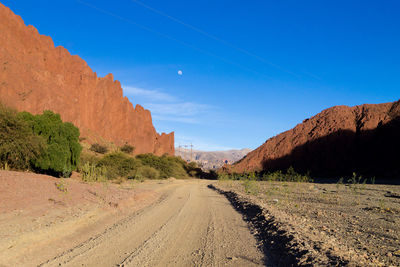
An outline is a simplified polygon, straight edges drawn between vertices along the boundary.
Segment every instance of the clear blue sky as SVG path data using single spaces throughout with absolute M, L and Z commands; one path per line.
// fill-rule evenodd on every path
M 125 93 L 134 104 L 140 104 L 152 111 L 154 124 L 158 132 L 176 131 L 176 145 L 192 143 L 196 149 L 217 150 L 232 148 L 256 148 L 268 138 L 293 127 L 304 119 L 334 105 L 353 105 L 394 101 L 400 98 L 400 1 L 322 1 L 212 0 L 197 1 L 177 0 L 164 1 L 158 0 L 118 0 L 114 1 L 86 0 L 29 1 L 25 0 L 0 0 L 28 23 L 34 25 L 41 33 L 52 37 L 56 45 L 62 45 L 88 62 L 89 66 L 101 76 L 111 73 L 124 85 Z

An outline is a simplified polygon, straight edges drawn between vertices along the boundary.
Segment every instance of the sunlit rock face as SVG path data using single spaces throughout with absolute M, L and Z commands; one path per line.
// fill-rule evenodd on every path
M 131 102 L 124 96 L 119 82 L 114 80 L 111 73 L 103 78 L 98 77 L 96 73 L 92 71 L 85 61 L 78 56 L 74 56 L 61 46 L 55 47 L 51 38 L 38 33 L 37 29 L 32 26 L 26 26 L 21 18 L 13 13 L 10 9 L 0 3 L 0 101 L 20 111 L 24 110 L 33 113 L 40 113 L 44 110 L 51 110 L 61 114 L 62 119 L 73 123 L 80 128 L 81 136 L 86 138 L 88 142 L 111 142 L 117 145 L 129 144 L 135 146 L 135 153 L 174 154 L 174 133 L 166 134 L 158 134 L 153 126 L 150 111 L 146 110 L 139 105 L 133 106 Z
M 325 110 L 299 124 L 294 128 L 269 139 L 263 144 L 237 163 L 225 168 L 231 172 L 260 171 L 268 172 L 278 170 L 285 170 L 291 166 L 298 171 L 305 172 L 309 171 L 313 174 L 319 176 L 328 176 L 349 175 L 353 172 L 377 177 L 382 175 L 391 177 L 400 174 L 400 160 L 398 155 L 400 147 L 400 101 L 392 103 L 374 104 L 366 104 L 352 107 L 346 106 L 336 106 Z

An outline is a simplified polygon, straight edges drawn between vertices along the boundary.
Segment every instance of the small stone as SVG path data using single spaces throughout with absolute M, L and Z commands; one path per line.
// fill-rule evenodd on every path
M 396 250 L 398 251 L 394 251 L 393 254 L 394 255 L 398 257 L 400 257 L 400 250 Z
M 393 256 L 391 252 L 388 252 L 387 255 L 388 257 L 392 257 Z

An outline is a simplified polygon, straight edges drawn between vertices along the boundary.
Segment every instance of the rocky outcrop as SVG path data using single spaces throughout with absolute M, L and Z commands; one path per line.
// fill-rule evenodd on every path
M 292 165 L 296 171 L 303 172 L 310 171 L 312 175 L 325 176 L 350 175 L 353 171 L 360 174 L 381 176 L 386 175 L 395 175 L 400 174 L 400 159 L 399 155 L 400 143 L 400 101 L 394 103 L 374 104 L 367 104 L 353 107 L 343 106 L 336 106 L 325 110 L 311 118 L 305 120 L 292 129 L 269 139 L 257 149 L 247 154 L 247 156 L 233 165 L 227 167 L 229 171 L 233 172 L 286 170 Z
M 119 82 L 114 80 L 111 73 L 103 78 L 98 77 L 81 57 L 71 55 L 66 49 L 60 46 L 55 47 L 51 37 L 40 35 L 33 26 L 25 26 L 23 20 L 0 2 L 0 101 L 19 110 L 24 110 L 33 113 L 40 113 L 44 110 L 51 110 L 61 114 L 62 119 L 73 123 L 80 128 L 82 138 L 86 137 L 89 142 L 112 142 L 118 145 L 128 143 L 136 148 L 134 153 L 174 154 L 174 133 L 158 135 L 153 126 L 150 111 L 144 109 L 139 105 L 133 106 L 131 102 L 124 96 Z

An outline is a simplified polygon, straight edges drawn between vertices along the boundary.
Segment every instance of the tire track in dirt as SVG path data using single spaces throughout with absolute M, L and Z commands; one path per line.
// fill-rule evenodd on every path
M 150 258 L 152 254 L 156 253 L 160 248 L 161 250 L 160 244 L 161 240 L 165 240 L 168 236 L 168 231 L 170 231 L 170 227 L 174 224 L 176 224 L 179 219 L 182 212 L 185 208 L 190 202 L 187 199 L 182 207 L 181 207 L 163 224 L 146 240 L 135 250 L 118 265 L 121 266 L 146 266 L 142 264 L 146 263 L 146 259 Z M 190 200 L 191 195 L 189 191 L 188 199 Z
M 241 217 L 232 207 L 227 199 L 216 192 L 207 188 L 207 182 L 203 181 L 194 180 L 178 183 L 164 193 L 162 198 L 155 203 L 131 215 L 110 227 L 104 232 L 44 263 L 40 266 L 57 266 L 61 265 L 70 266 L 259 266 L 265 264 L 263 254 L 257 247 L 257 242 Z
M 164 193 L 156 202 L 150 205 L 145 209 L 137 211 L 125 218 L 114 224 L 103 232 L 95 236 L 90 238 L 84 242 L 43 263 L 37 266 L 49 266 L 69 263 L 77 257 L 84 255 L 89 251 L 106 242 L 108 237 L 113 235 L 118 231 L 122 231 L 126 230 L 129 223 L 131 223 L 136 218 L 151 211 L 153 207 L 158 205 L 166 201 L 169 193 Z

